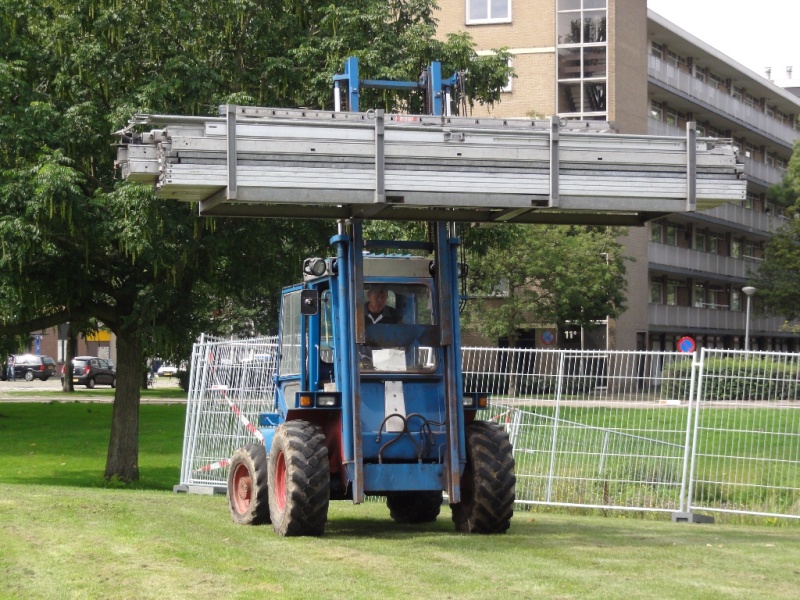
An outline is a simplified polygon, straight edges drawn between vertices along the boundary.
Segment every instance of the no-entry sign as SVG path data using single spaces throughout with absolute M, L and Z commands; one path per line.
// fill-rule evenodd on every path
M 694 339 L 688 336 L 684 336 L 679 339 L 677 344 L 679 352 L 688 353 L 693 353 L 696 349 L 696 344 Z

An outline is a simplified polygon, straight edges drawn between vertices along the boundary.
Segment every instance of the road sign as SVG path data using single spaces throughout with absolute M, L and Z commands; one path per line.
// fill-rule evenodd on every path
M 541 342 L 545 345 L 552 345 L 555 340 L 555 334 L 550 330 L 545 330 L 541 335 Z
M 683 353 L 693 353 L 696 349 L 696 344 L 694 339 L 688 336 L 683 336 L 678 341 L 678 350 Z

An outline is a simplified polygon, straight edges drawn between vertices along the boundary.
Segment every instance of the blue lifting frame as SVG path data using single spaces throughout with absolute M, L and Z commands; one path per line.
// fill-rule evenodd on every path
M 346 89 L 347 110 L 351 112 L 358 112 L 360 89 L 366 87 L 381 89 L 404 90 L 425 90 L 428 95 L 430 107 L 430 114 L 434 116 L 449 116 L 450 112 L 449 99 L 452 95 L 452 91 L 461 77 L 457 71 L 449 78 L 443 80 L 442 75 L 441 63 L 433 60 L 417 81 L 363 80 L 359 79 L 358 57 L 350 57 L 345 61 L 344 73 L 334 75 L 334 104 L 337 112 L 342 110 L 341 101 L 341 88 L 344 82 Z

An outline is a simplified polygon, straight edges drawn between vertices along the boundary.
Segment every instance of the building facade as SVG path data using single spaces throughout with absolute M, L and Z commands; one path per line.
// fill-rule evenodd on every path
M 508 0 L 440 0 L 439 35 L 467 30 L 483 54 L 502 47 L 510 51 L 515 72 L 500 103 L 491 111 L 477 106 L 473 113 L 504 117 L 544 117 L 554 114 L 568 118 L 612 121 L 620 133 L 685 136 L 686 122 L 696 121 L 698 135 L 733 139 L 740 150 L 747 182 L 747 199 L 743 206 L 727 204 L 708 211 L 670 216 L 631 230 L 623 241 L 627 254 L 636 260 L 628 265 L 628 311 L 609 327 L 608 347 L 624 350 L 677 350 L 677 340 L 689 335 L 699 347 L 744 348 L 748 298 L 742 291 L 764 257 L 764 244 L 784 220 L 782 207 L 769 203 L 766 188 L 781 181 L 799 133 L 800 98 L 761 75 L 753 72 L 652 11 L 640 0 L 529 0 L 525 3 Z M 759 316 L 757 292 L 751 299 L 750 348 L 761 350 L 800 350 L 800 337 L 783 330 L 783 318 Z
M 68 325 L 40 330 L 30 334 L 30 341 L 26 347 L 19 349 L 19 353 L 27 353 L 52 357 L 58 365 L 62 365 L 66 362 Z M 78 336 L 76 356 L 95 356 L 116 362 L 116 339 L 113 333 L 104 328 L 92 334 Z

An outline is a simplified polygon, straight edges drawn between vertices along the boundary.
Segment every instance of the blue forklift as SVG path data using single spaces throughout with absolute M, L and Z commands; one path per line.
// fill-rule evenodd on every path
M 239 448 L 230 460 L 227 495 L 234 522 L 251 525 L 270 523 L 281 536 L 323 535 L 330 500 L 350 500 L 359 505 L 368 496 L 384 496 L 392 518 L 399 523 L 425 523 L 437 520 L 446 495 L 457 531 L 488 534 L 504 533 L 509 527 L 515 500 L 514 457 L 507 433 L 501 425 L 479 418 L 489 401 L 487 394 L 465 393 L 462 380 L 459 317 L 459 277 L 467 270 L 458 260 L 454 223 L 430 222 L 430 243 L 364 240 L 361 219 L 342 219 L 330 243 L 335 250 L 330 257 L 309 257 L 302 266 L 303 281 L 282 291 L 274 412 L 260 415 L 259 424 L 264 441 Z M 347 109 L 358 112 L 358 92 L 361 86 L 425 90 L 429 112 L 438 116 L 448 109 L 450 89 L 458 83 L 458 75 L 442 80 L 440 64 L 433 62 L 418 82 L 359 81 L 357 60 L 348 59 L 344 74 L 335 76 L 337 109 L 341 108 L 340 83 L 345 84 Z

